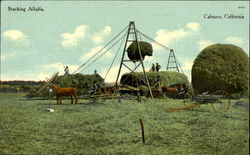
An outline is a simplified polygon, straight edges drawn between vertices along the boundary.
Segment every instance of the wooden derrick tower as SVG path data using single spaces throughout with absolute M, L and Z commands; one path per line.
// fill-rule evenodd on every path
M 134 73 L 139 66 L 141 66 L 143 71 L 144 80 L 143 80 L 147 86 L 151 97 L 152 99 L 153 97 L 151 89 L 148 78 L 145 71 L 145 67 L 144 67 L 142 55 L 140 46 L 138 40 L 138 32 L 135 26 L 134 20 L 133 22 L 132 20 L 129 24 L 126 36 L 125 44 L 124 47 L 119 69 L 116 81 L 115 86 L 118 87 L 118 82 L 120 75 L 122 67 L 124 66 L 133 73 Z M 136 42 L 136 45 L 139 52 L 140 58 L 139 60 L 135 60 L 125 59 L 125 53 L 127 53 L 127 48 L 128 44 L 132 43 L 135 42 Z M 129 67 L 127 64 L 127 63 L 131 63 L 132 61 L 134 64 L 139 63 L 133 68 Z
M 182 71 L 182 73 L 183 73 L 182 69 L 178 62 L 176 57 L 175 56 L 173 49 L 170 49 L 170 51 L 168 61 L 166 70 L 174 71 L 178 72 Z

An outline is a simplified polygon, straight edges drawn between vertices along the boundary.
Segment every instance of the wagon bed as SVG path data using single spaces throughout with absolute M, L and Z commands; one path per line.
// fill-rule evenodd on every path
M 172 112 L 187 109 L 192 109 L 197 106 L 200 107 L 199 105 L 202 104 L 210 104 L 215 112 L 218 111 L 222 111 L 226 112 L 229 110 L 230 106 L 230 101 L 231 97 L 230 96 L 227 92 L 223 90 L 219 90 L 213 93 L 214 94 L 204 93 L 200 94 L 198 91 L 194 90 L 190 90 L 185 94 L 183 102 L 185 106 L 180 108 L 175 109 L 165 110 L 167 112 Z
M 210 103 L 214 111 L 222 111 L 226 112 L 228 111 L 230 107 L 230 103 L 231 97 L 227 92 L 223 90 L 219 90 L 211 94 L 207 93 L 202 93 L 202 94 L 195 90 L 193 90 L 186 93 L 184 98 L 184 102 L 183 102 L 185 106 L 193 104 L 208 104 Z
M 203 94 L 199 94 L 195 96 L 192 98 L 193 101 L 201 103 L 210 103 L 219 102 L 222 97 L 223 99 L 223 95 L 213 95 Z

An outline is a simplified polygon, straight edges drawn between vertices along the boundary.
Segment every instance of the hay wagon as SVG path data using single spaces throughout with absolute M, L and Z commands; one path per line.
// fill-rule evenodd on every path
M 186 107 L 192 108 L 196 106 L 200 106 L 202 104 L 210 104 L 212 108 L 215 112 L 218 111 L 222 111 L 226 112 L 228 111 L 230 107 L 230 103 L 231 97 L 226 91 L 222 90 L 215 91 L 213 94 L 207 92 L 203 93 L 199 93 L 199 92 L 195 90 L 191 90 L 185 94 L 183 102 Z
M 120 101 L 120 95 L 118 94 L 106 94 L 96 93 L 98 94 L 93 94 L 88 97 L 88 99 L 89 99 L 93 102 L 97 101 L 98 100 L 102 100 L 103 101 L 107 99 L 118 99 L 119 103 Z
M 93 101 L 101 100 L 104 101 L 106 99 L 117 99 L 120 103 L 121 101 L 121 96 L 119 92 L 122 91 L 130 92 L 133 91 L 138 91 L 141 89 L 135 88 L 135 87 L 124 84 L 116 88 L 115 86 L 111 87 L 103 87 L 98 90 L 93 92 L 94 93 L 90 93 L 87 98 Z M 111 88 L 109 89 L 103 89 L 105 88 Z

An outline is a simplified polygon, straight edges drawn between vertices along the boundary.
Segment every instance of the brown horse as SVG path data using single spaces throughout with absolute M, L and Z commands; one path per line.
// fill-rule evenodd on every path
M 101 93 L 107 94 L 111 94 L 115 93 L 116 87 L 101 87 L 100 90 Z
M 186 87 L 184 84 L 176 84 L 174 85 L 161 87 L 161 91 L 172 95 L 172 96 L 175 100 L 177 94 L 181 92 L 186 91 L 187 88 Z
M 168 94 L 171 94 L 174 99 L 176 97 L 177 89 L 176 87 L 167 86 L 163 86 L 162 88 L 161 86 L 161 91 Z
M 76 104 L 78 100 L 77 99 L 77 89 L 73 87 L 61 88 L 59 88 L 59 87 L 55 85 L 51 85 L 50 87 L 55 91 L 56 95 L 57 104 L 61 104 L 61 100 L 62 96 L 70 96 L 71 100 L 71 104 L 73 104 L 73 96 L 75 99 L 75 104 Z

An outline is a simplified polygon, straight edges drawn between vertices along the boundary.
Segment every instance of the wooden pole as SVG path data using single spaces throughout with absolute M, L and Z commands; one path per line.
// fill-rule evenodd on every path
M 145 69 L 143 62 L 141 51 L 139 43 L 137 37 L 137 32 L 134 21 L 133 23 L 132 23 L 134 28 L 135 34 L 135 39 L 139 53 L 140 57 L 140 62 L 142 66 L 144 77 L 145 78 L 148 89 L 149 90 L 151 99 L 153 99 L 153 96 L 151 88 L 149 82 L 148 78 L 146 74 Z
M 123 63 L 124 58 L 127 46 L 127 40 L 128 40 L 131 27 L 131 22 L 130 22 L 127 32 L 127 34 L 125 43 L 123 51 L 123 53 L 121 61 L 119 68 L 118 75 L 117 76 L 115 86 L 117 92 L 118 90 L 118 82 L 121 70 Z
M 145 139 L 144 128 L 143 120 L 141 119 L 140 118 L 141 129 L 142 133 L 142 137 L 143 143 L 145 143 Z

